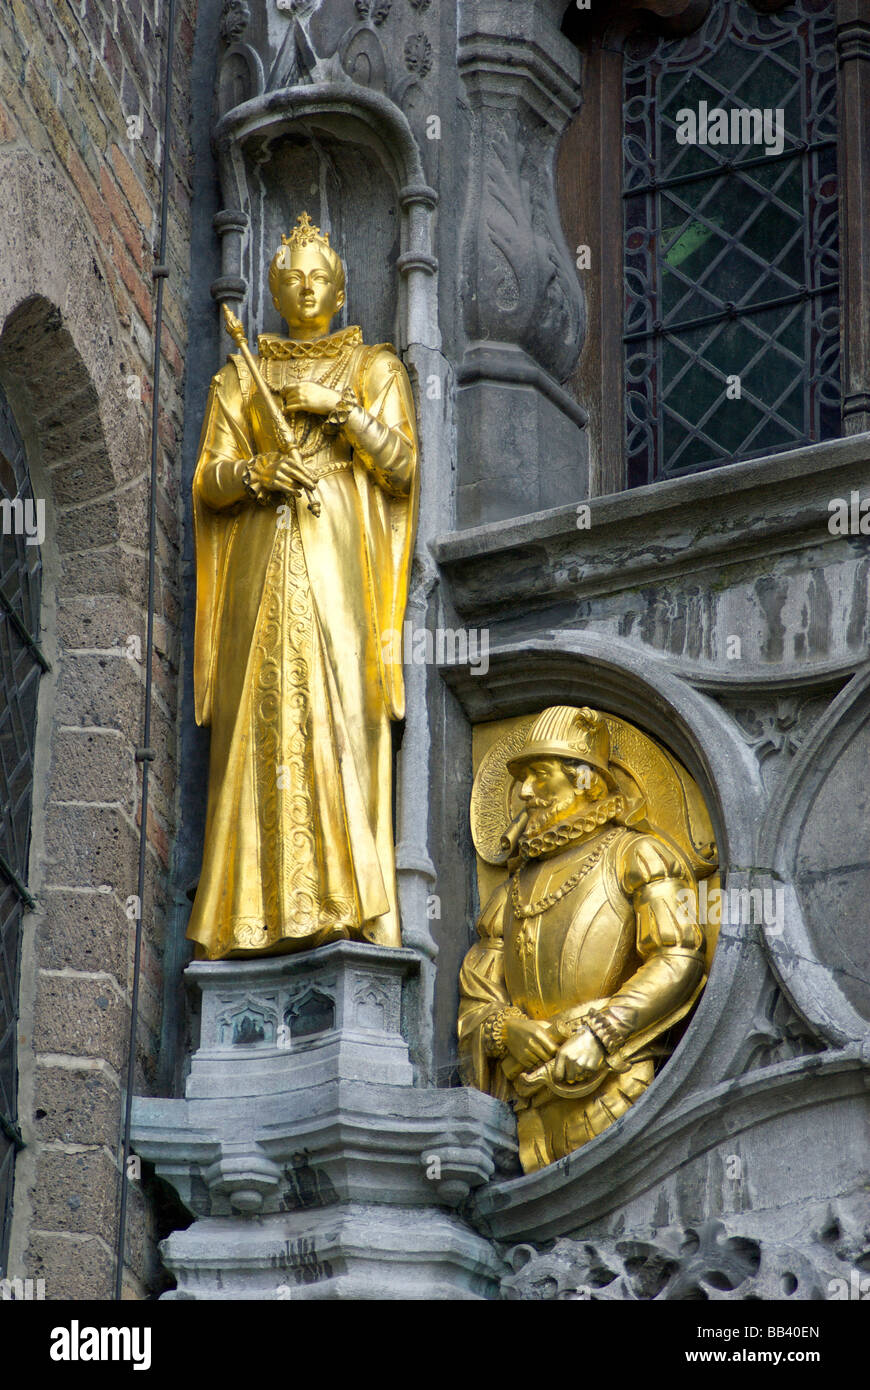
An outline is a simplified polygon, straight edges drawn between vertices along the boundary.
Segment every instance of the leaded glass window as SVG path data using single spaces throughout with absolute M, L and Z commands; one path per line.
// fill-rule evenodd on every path
M 31 822 L 33 770 L 38 684 L 45 660 L 35 645 L 38 634 L 41 582 L 40 545 L 29 543 L 20 519 L 25 516 L 24 506 L 29 500 L 31 524 L 35 514 L 24 448 L 5 396 L 0 390 L 0 503 L 20 502 L 21 506 L 0 508 L 0 1273 L 5 1272 L 11 1213 L 13 1167 L 17 1143 L 17 1058 L 16 1047 L 21 929 L 24 912 L 30 900 L 26 885 Z
M 834 437 L 840 432 L 835 14 L 830 0 L 799 0 L 774 14 L 762 14 L 745 0 L 717 0 L 699 31 L 676 41 L 639 32 L 626 40 L 624 71 L 624 164 L 626 448 L 629 487 Z

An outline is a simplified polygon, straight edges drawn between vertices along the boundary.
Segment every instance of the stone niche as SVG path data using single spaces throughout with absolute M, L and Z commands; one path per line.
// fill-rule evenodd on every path
M 400 245 L 399 208 L 395 189 L 378 157 L 369 149 L 325 135 L 283 134 L 265 148 L 248 177 L 252 229 L 249 265 L 251 319 L 261 331 L 284 333 L 285 328 L 272 304 L 267 282 L 268 261 L 303 209 L 328 233 L 346 264 L 347 302 L 333 326 L 335 330 L 349 323 L 363 324 L 367 342 L 393 341 L 397 333 L 396 266 Z
M 736 723 L 669 662 L 657 661 L 610 633 L 550 630 L 542 623 L 539 634 L 492 646 L 485 678 L 457 665 L 441 669 L 475 731 L 475 762 L 489 733 L 549 704 L 585 704 L 617 714 L 653 736 L 691 771 L 711 812 L 723 884 L 732 896 L 776 902 L 774 918 L 760 920 L 756 910 L 721 923 L 704 993 L 681 1040 L 642 1098 L 617 1122 L 588 1145 L 520 1180 L 495 1177 L 471 1195 L 468 1218 L 502 1246 L 512 1270 L 501 1282 L 502 1298 L 818 1298 L 858 1276 L 867 1257 L 866 1238 L 854 1212 L 866 1201 L 861 1190 L 867 1055 L 864 974 L 857 945 L 867 855 L 862 824 L 868 681 L 866 668 L 835 698 L 772 797 Z M 654 1287 L 633 1277 L 642 1258 L 663 1273 Z
M 367 340 L 437 346 L 432 215 L 438 197 L 426 178 L 420 143 L 421 115 L 414 115 L 412 97 L 431 70 L 434 48 L 424 32 L 412 32 L 414 11 L 409 8 L 398 41 L 400 59 L 389 61 L 379 31 L 390 11 L 355 6 L 302 4 L 250 7 L 228 1 L 224 6 L 218 67 L 218 117 L 213 132 L 223 204 L 214 224 L 222 240 L 222 274 L 211 288 L 216 300 L 244 301 L 249 333 L 282 330 L 265 283 L 270 260 L 281 239 L 304 209 L 328 233 L 347 266 L 348 306 L 336 327 L 359 322 Z

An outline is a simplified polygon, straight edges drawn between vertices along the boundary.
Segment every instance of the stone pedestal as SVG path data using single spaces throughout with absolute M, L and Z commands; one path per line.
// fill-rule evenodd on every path
M 418 961 L 414 953 L 340 942 L 319 950 L 276 958 L 193 963 L 186 976 L 202 993 L 200 1045 L 193 1057 L 185 1089 L 187 1098 L 260 1096 L 302 1089 L 332 1080 L 363 1080 L 393 1085 L 411 1085 L 414 1076 L 401 1026 L 403 980 L 417 975 Z
M 472 1298 L 493 1296 L 503 1271 L 498 1255 L 456 1212 L 473 1189 L 499 1172 L 506 1176 L 516 1171 L 515 1125 L 507 1107 L 476 1090 L 417 1087 L 405 1037 L 420 960 L 414 953 L 340 941 L 312 952 L 263 960 L 195 963 L 187 975 L 202 993 L 201 1037 L 182 1100 L 136 1098 L 134 1111 L 133 1146 L 175 1190 L 196 1221 L 162 1245 L 163 1259 L 179 1285 L 167 1298 L 239 1299 L 338 1298 Z

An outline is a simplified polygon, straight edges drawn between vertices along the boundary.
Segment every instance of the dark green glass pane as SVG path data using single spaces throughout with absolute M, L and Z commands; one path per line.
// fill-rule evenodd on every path
M 799 219 L 792 210 L 784 209 L 770 202 L 759 210 L 757 215 L 747 221 L 741 237 L 742 245 L 760 257 L 775 263 L 778 271 L 783 272 L 785 259 L 782 248 L 787 247 L 797 273 L 794 277 L 795 281 L 803 283 L 803 229 Z M 795 238 L 800 238 L 796 264 L 794 257 Z M 735 188 L 735 193 L 740 197 L 739 184 Z
M 833 10 L 820 11 L 815 0 L 798 0 L 768 16 L 741 0 L 719 0 L 697 32 L 688 40 L 647 39 L 625 81 L 642 116 L 634 129 L 658 132 L 642 172 L 648 185 L 668 183 L 648 195 L 655 219 L 626 262 L 626 316 L 631 323 L 664 325 L 664 335 L 646 338 L 647 362 L 638 383 L 649 425 L 634 423 L 630 453 L 632 480 L 645 476 L 638 450 L 650 447 L 649 470 L 682 472 L 712 466 L 726 458 L 753 457 L 838 431 L 838 318 L 823 318 L 815 288 L 837 284 L 836 149 L 807 149 L 806 145 L 835 133 L 836 85 Z M 678 113 L 702 104 L 730 113 L 723 145 L 678 145 L 674 126 Z M 755 121 L 754 112 L 778 108 L 784 112 L 783 150 L 771 153 L 769 141 L 778 131 Z M 743 395 L 736 401 L 726 397 L 727 377 L 740 377 Z
M 684 370 L 675 383 L 669 381 L 663 392 L 664 401 L 691 425 L 698 427 L 724 393 L 724 382 L 703 365 L 682 354 L 681 366 Z
M 743 51 L 745 74 L 737 79 L 734 90 L 735 95 L 743 105 L 760 108 L 785 108 L 786 114 L 785 128 L 796 138 L 800 138 L 802 121 L 800 101 L 801 79 L 801 57 L 798 44 L 794 42 L 777 46 L 768 54 L 752 61 L 752 67 L 748 67 L 746 50 Z
M 768 347 L 749 369 L 745 371 L 742 377 L 746 390 L 751 392 L 758 398 L 768 403 L 779 412 L 783 412 L 783 405 L 779 404 L 789 391 L 793 391 L 796 385 L 800 388 L 803 373 L 801 367 L 797 367 L 791 357 L 784 354 L 776 347 Z
M 740 320 L 725 320 L 707 331 L 706 342 L 703 346 L 703 358 L 725 377 L 740 373 L 744 365 L 757 349 L 758 344 L 748 325 Z M 702 347 L 700 338 L 697 347 Z
M 670 447 L 666 436 L 662 464 L 662 472 L 666 475 L 677 472 L 690 472 L 694 470 L 709 467 L 714 464 L 729 461 L 727 457 L 710 445 L 704 438 L 683 433 L 675 447 Z
M 693 467 L 708 464 L 711 460 L 711 450 L 709 445 L 688 430 L 682 422 L 666 414 L 663 423 L 662 432 L 663 454 L 662 465 L 663 471 L 668 472 L 675 468 Z

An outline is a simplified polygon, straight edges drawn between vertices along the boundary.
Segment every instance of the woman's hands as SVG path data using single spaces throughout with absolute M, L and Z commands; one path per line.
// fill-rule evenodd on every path
M 340 402 L 342 398 L 340 392 L 311 381 L 303 381 L 283 388 L 281 392 L 282 401 L 285 411 L 303 411 L 319 415 L 328 415 Z
M 309 469 L 299 460 L 295 460 L 292 456 L 277 452 L 255 455 L 249 466 L 250 476 L 253 482 L 258 483 L 264 491 L 295 493 L 301 485 L 307 488 L 314 488 L 316 481 Z

